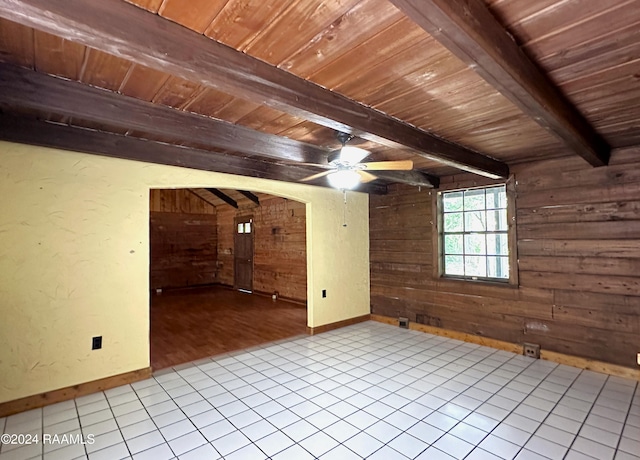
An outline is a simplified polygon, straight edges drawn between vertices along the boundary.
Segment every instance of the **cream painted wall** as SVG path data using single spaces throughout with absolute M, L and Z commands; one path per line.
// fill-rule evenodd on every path
M 348 193 L 347 227 L 343 227 L 343 196 L 340 192 L 324 188 L 149 164 L 17 144 L 0 142 L 0 352 L 0 402 L 7 401 L 139 369 L 149 366 L 149 188 L 207 187 L 236 188 L 268 193 L 304 202 L 307 207 L 308 326 L 314 327 L 366 314 L 370 312 L 369 275 L 368 195 L 357 193 Z M 103 335 L 103 350 L 91 351 L 91 338 L 95 335 Z M 321 290 L 327 289 L 327 297 L 322 299 Z

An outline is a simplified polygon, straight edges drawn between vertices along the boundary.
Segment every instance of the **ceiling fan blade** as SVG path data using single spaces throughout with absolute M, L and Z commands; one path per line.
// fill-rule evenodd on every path
M 362 184 L 363 183 L 367 183 L 376 180 L 377 178 L 376 176 L 372 174 L 362 170 L 358 170 L 356 171 L 360 176 Z
M 324 171 L 320 173 L 315 174 L 301 179 L 302 182 L 305 182 L 317 179 L 327 175 L 333 172 L 332 170 L 327 170 L 329 171 Z
M 361 163 L 365 170 L 413 170 L 413 160 L 399 160 L 397 161 L 385 161 L 375 162 Z
M 310 163 L 294 162 L 290 162 L 292 163 L 287 163 L 289 164 L 297 166 L 308 166 L 320 168 L 325 169 L 335 169 L 335 166 L 327 164 Z

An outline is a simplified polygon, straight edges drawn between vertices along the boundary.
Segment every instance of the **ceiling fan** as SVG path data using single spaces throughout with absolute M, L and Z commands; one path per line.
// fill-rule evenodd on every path
M 343 144 L 341 148 L 330 153 L 327 159 L 328 165 L 316 164 L 310 164 L 308 165 L 328 169 L 326 171 L 303 178 L 302 181 L 311 181 L 326 176 L 330 184 L 334 187 L 343 190 L 348 190 L 352 189 L 361 183 L 366 183 L 377 179 L 376 174 L 369 171 L 387 171 L 391 170 L 400 171 L 412 170 L 414 163 L 410 160 L 372 162 L 360 162 L 369 155 L 369 151 L 356 147 L 346 145 L 354 136 L 350 134 L 342 132 L 337 132 L 336 137 Z

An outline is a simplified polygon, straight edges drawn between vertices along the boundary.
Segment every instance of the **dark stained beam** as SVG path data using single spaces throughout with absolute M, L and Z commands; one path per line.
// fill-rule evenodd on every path
M 525 113 L 550 132 L 558 137 L 573 151 L 595 167 L 608 164 L 611 148 L 576 108 L 562 93 L 547 76 L 524 52 L 489 10 L 483 0 L 390 0 L 421 27 L 468 65 Z
M 439 188 L 439 177 L 432 176 L 419 171 L 376 171 L 371 173 L 380 179 L 392 182 L 403 183 L 410 185 L 431 188 Z
M 250 56 L 121 0 L 0 0 L 0 16 L 137 63 L 215 88 L 229 94 L 261 103 L 316 123 L 392 147 L 409 147 L 422 156 L 470 172 L 493 178 L 508 177 L 508 166 L 499 161 L 440 138 Z
M 229 205 L 237 209 L 239 208 L 239 207 L 236 201 L 232 198 L 227 195 L 223 192 L 216 188 L 207 188 L 204 190 L 206 190 Z
M 260 206 L 259 198 L 256 195 L 249 191 L 239 190 L 238 191 L 238 192 L 250 200 L 258 206 Z
M 296 182 L 312 173 L 317 172 L 313 169 L 296 166 L 285 166 L 258 160 L 240 157 L 224 153 L 213 152 L 108 133 L 0 114 L 0 140 L 100 155 L 110 157 L 160 164 L 260 178 L 292 182 Z M 386 185 L 366 184 L 357 189 L 365 193 L 386 194 Z M 328 183 L 324 182 L 318 184 L 329 188 Z
M 280 136 L 264 133 L 230 123 L 148 102 L 91 86 L 46 75 L 31 70 L 0 63 L 0 105 L 11 108 L 31 109 L 85 120 L 157 135 L 179 142 L 188 140 L 207 147 L 229 150 L 284 161 L 310 162 L 319 163 L 326 162 L 327 150 Z

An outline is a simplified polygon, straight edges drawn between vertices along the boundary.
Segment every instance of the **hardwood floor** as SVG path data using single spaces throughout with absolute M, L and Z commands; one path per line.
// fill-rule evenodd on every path
M 162 294 L 151 293 L 151 367 L 156 370 L 223 353 L 306 333 L 307 313 L 306 307 L 282 300 L 274 301 L 268 297 L 242 293 L 224 287 L 205 287 L 164 291 Z

